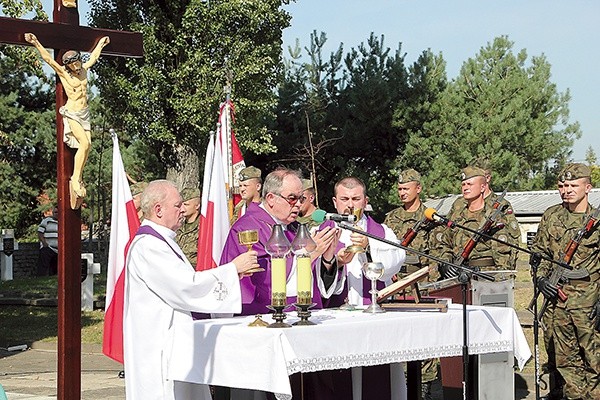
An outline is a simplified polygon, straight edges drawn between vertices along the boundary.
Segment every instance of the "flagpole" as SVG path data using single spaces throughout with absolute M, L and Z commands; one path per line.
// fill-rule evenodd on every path
M 232 219 L 234 208 L 234 186 L 233 159 L 232 131 L 231 122 L 231 89 L 232 72 L 227 66 L 227 61 L 226 64 L 226 85 L 224 86 L 225 102 L 224 108 L 225 116 L 225 135 L 227 172 L 226 170 L 227 178 L 227 184 L 226 188 L 228 212 L 230 220 Z

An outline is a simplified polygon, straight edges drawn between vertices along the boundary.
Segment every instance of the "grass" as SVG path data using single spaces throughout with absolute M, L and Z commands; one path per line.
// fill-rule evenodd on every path
M 10 306 L 2 305 L 0 309 L 0 347 L 6 347 L 14 345 L 26 344 L 30 345 L 36 341 L 56 342 L 58 327 L 58 308 L 51 306 Z M 46 277 L 25 278 L 0 282 L 0 297 L 8 298 L 43 299 L 57 299 L 58 285 L 56 276 Z M 102 344 L 104 312 L 100 310 L 93 311 L 82 311 L 81 315 L 82 335 L 82 343 Z M 94 292 L 96 298 L 103 298 L 106 288 L 106 274 L 102 274 L 94 276 Z

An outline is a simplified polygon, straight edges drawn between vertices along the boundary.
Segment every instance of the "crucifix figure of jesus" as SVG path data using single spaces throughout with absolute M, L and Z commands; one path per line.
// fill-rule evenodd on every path
M 91 53 L 87 61 L 83 63 L 80 51 L 70 50 L 64 53 L 62 57 L 63 66 L 55 61 L 33 33 L 25 33 L 25 40 L 33 45 L 39 52 L 42 58 L 57 74 L 61 81 L 67 97 L 65 105 L 58 110 L 63 117 L 63 140 L 69 147 L 77 149 L 75 154 L 73 171 L 69 183 L 71 208 L 75 209 L 79 208 L 86 194 L 86 190 L 83 181 L 83 169 L 88 157 L 91 145 L 91 130 L 90 117 L 87 98 L 87 72 L 97 61 L 103 48 L 111 42 L 108 35 L 100 39 Z

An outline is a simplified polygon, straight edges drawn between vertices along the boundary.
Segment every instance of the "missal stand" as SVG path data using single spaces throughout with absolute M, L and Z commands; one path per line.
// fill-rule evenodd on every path
M 434 297 L 422 297 L 420 291 L 419 282 L 429 276 L 429 267 L 424 267 L 386 287 L 378 292 L 377 302 L 387 311 L 403 311 L 428 310 L 446 312 L 448 303 L 445 299 Z M 396 294 L 401 292 L 410 287 L 412 297 L 404 299 L 395 298 Z

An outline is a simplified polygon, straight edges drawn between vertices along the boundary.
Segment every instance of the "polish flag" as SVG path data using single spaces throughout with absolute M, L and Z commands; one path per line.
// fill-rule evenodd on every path
M 113 142 L 112 208 L 110 240 L 107 273 L 106 299 L 103 340 L 103 354 L 123 364 L 123 323 L 125 276 L 125 262 L 128 249 L 140 224 L 136 209 L 133 202 L 132 196 L 121 157 L 117 135 L 111 129 L 111 134 Z
M 199 224 L 200 228 L 198 238 L 198 256 L 196 270 L 201 271 L 217 267 L 222 253 L 229 230 L 229 219 L 225 183 L 225 179 L 222 167 L 221 152 L 216 150 L 214 134 L 211 133 L 206 153 L 205 162 L 202 191 L 201 212 Z

